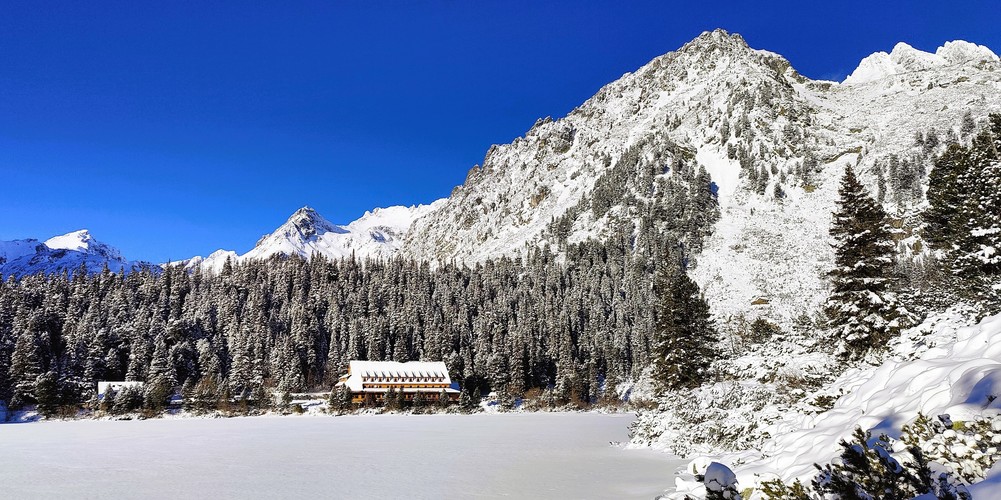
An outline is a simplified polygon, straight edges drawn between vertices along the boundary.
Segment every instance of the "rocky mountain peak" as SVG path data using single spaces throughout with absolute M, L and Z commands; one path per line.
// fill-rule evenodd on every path
M 130 261 L 124 258 L 118 249 L 95 239 L 88 230 L 83 229 L 50 238 L 42 243 L 34 239 L 0 242 L 0 277 L 44 273 L 75 272 L 83 267 L 89 272 L 100 272 L 106 265 L 112 272 L 129 271 L 141 267 L 146 267 L 150 264 L 139 261 Z
M 95 239 L 87 229 L 83 229 L 58 236 L 53 237 L 45 241 L 45 245 L 52 250 L 67 250 L 85 253 L 105 258 L 111 260 L 123 260 L 121 253 L 117 249 Z
M 737 33 L 730 33 L 722 29 L 718 28 L 711 31 L 705 31 L 691 41 L 682 46 L 678 51 L 683 52 L 697 50 L 701 51 L 724 50 L 748 50 L 750 48 L 742 36 Z
M 346 232 L 344 229 L 329 222 L 314 209 L 308 206 L 304 206 L 292 214 L 286 222 L 273 233 L 264 237 L 258 244 L 259 245 L 268 238 L 277 236 L 286 239 L 290 239 L 302 242 L 309 241 L 319 235 L 329 232 L 336 232 L 341 233 Z

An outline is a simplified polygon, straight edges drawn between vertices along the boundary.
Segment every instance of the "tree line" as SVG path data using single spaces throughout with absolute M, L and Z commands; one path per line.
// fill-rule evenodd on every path
M 628 155 L 609 175 L 637 168 L 649 173 L 637 188 L 654 195 L 638 201 L 627 192 L 601 191 L 596 199 L 627 198 L 636 217 L 614 222 L 606 240 L 528 249 L 522 257 L 497 259 L 470 266 L 451 263 L 431 264 L 399 258 L 370 260 L 280 257 L 225 266 L 219 275 L 170 267 L 161 271 L 113 272 L 32 275 L 0 282 L 0 398 L 16 408 L 35 403 L 43 413 L 91 400 L 97 380 L 144 380 L 143 406 L 161 409 L 174 392 L 229 401 L 261 401 L 271 394 L 329 390 L 352 360 L 441 360 L 471 398 L 491 390 L 510 400 L 533 390 L 555 404 L 587 405 L 614 395 L 617 383 L 638 378 L 649 363 L 655 295 L 650 278 L 658 261 L 682 262 L 689 248 L 697 248 L 718 215 L 706 172 L 678 163 L 673 170 L 639 163 L 664 160 Z

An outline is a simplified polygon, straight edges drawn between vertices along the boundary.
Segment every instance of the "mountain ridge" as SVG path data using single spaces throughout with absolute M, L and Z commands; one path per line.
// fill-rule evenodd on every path
M 52 274 L 65 272 L 74 273 L 82 268 L 91 273 L 101 272 L 106 268 L 113 272 L 126 272 L 140 268 L 155 268 L 152 264 L 141 261 L 131 261 L 123 257 L 118 249 L 95 239 L 87 229 L 83 229 L 52 237 L 43 242 L 35 239 L 0 241 L 0 277 L 5 278 L 9 276 L 18 277 L 31 274 Z
M 234 263 L 247 260 L 264 260 L 276 255 L 295 256 L 308 258 L 318 254 L 330 259 L 349 258 L 388 258 L 396 252 L 402 238 L 413 222 L 432 209 L 432 205 L 394 206 L 370 210 L 354 221 L 344 225 L 333 224 L 311 207 L 305 206 L 299 209 L 274 231 L 261 237 L 250 251 L 242 255 L 230 250 L 218 250 L 206 257 L 199 256 L 166 264 L 182 266 L 190 270 L 197 267 L 205 271 L 220 272 L 228 259 Z
M 1001 109 L 996 95 L 1001 86 L 989 70 L 998 65 L 997 56 L 986 47 L 963 41 L 947 42 L 932 55 L 899 43 L 890 54 L 876 52 L 861 61 L 855 75 L 871 59 L 884 54 L 895 64 L 919 64 L 930 56 L 953 64 L 924 64 L 917 71 L 870 73 L 864 83 L 860 75 L 850 84 L 807 79 L 779 54 L 750 47 L 741 35 L 719 29 L 705 32 L 674 51 L 656 57 L 643 66 L 606 85 L 562 119 L 543 118 L 514 142 L 490 147 L 481 165 L 475 165 L 451 196 L 426 205 L 375 209 L 346 225 L 333 225 L 310 207 L 303 207 L 243 256 L 225 249 L 171 264 L 219 272 L 226 260 L 265 259 L 275 255 L 384 258 L 393 255 L 432 261 L 476 262 L 544 246 L 554 248 L 607 235 L 609 225 L 636 220 L 635 208 L 614 199 L 611 211 L 594 211 L 594 190 L 626 153 L 660 157 L 666 166 L 692 164 L 707 171 L 724 216 L 708 248 L 741 261 L 729 248 L 779 227 L 806 227 L 813 239 L 824 240 L 828 208 L 833 201 L 830 179 L 842 164 L 859 164 L 862 178 L 873 188 L 879 182 L 873 164 L 887 155 L 908 152 L 915 133 L 936 128 L 944 130 L 959 122 L 963 111 L 988 112 Z M 695 271 L 705 286 L 718 286 L 725 272 L 703 251 Z M 769 279 L 749 275 L 738 288 L 741 300 L 772 290 Z M 819 267 L 829 259 L 829 248 L 789 241 L 800 252 L 816 252 Z M 813 297 L 822 289 L 822 280 L 814 278 L 809 286 Z M 772 218 L 769 224 L 758 224 L 754 215 Z M 627 195 L 642 201 L 646 194 L 635 191 Z M 782 198 L 777 204 L 768 199 L 781 190 Z M 760 268 L 760 256 L 746 264 Z M 570 229 L 556 231 L 557 219 Z M 34 243 L 17 246 L 23 254 Z M 798 269 L 812 275 L 817 269 Z

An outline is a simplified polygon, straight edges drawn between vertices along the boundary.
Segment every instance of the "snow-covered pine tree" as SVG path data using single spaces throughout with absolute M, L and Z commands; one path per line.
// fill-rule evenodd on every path
M 995 114 L 989 116 L 988 124 L 972 141 L 968 147 L 952 145 L 936 160 L 929 176 L 928 198 L 929 206 L 922 215 L 925 224 L 924 237 L 932 247 L 944 252 L 947 269 L 953 274 L 942 279 L 938 287 L 939 294 L 950 296 L 958 293 L 960 297 L 1001 301 L 997 293 L 990 297 L 992 281 L 1001 271 L 1001 115 Z
M 825 310 L 841 344 L 841 356 L 850 359 L 859 359 L 871 350 L 881 348 L 900 327 L 907 314 L 889 288 L 893 265 L 893 246 L 885 212 L 860 182 L 851 166 L 846 166 L 839 190 L 838 210 L 834 215 L 830 233 L 835 239 L 835 268 L 829 273 L 832 279 L 832 292 L 825 305 Z
M 58 374 L 54 371 L 49 371 L 37 377 L 35 384 L 34 393 L 37 403 L 37 410 L 39 414 L 47 418 L 55 416 L 58 411 L 61 401 L 60 392 L 61 388 L 59 382 Z
M 654 326 L 654 336 L 651 355 L 653 362 L 653 378 L 662 391 L 674 389 L 691 388 L 699 385 L 706 376 L 713 360 L 719 356 L 718 336 L 708 306 L 697 285 L 683 270 L 673 270 L 672 266 L 662 265 L 658 270 L 654 286 L 658 301 Z
M 928 492 L 930 488 L 911 470 L 905 467 L 891 455 L 892 448 L 888 437 L 882 435 L 874 439 L 869 432 L 856 427 L 852 442 L 843 440 L 839 443 L 843 449 L 839 463 L 823 466 L 815 465 L 820 472 L 812 483 L 813 489 L 823 498 L 904 500 Z
M 956 239 L 961 211 L 965 198 L 960 178 L 967 169 L 965 148 L 955 145 L 949 147 L 942 155 L 937 158 L 929 175 L 929 185 L 927 193 L 929 208 L 921 214 L 925 224 L 923 236 L 934 248 L 949 248 Z
M 969 276 L 1001 274 L 1001 115 L 995 114 L 990 116 L 990 125 L 974 138 L 972 145 L 966 150 L 967 168 L 964 185 L 968 188 L 961 209 L 960 227 L 953 254 L 956 271 Z
M 384 406 L 387 411 L 397 411 L 402 409 L 405 396 L 400 390 L 399 392 L 391 386 L 384 395 Z

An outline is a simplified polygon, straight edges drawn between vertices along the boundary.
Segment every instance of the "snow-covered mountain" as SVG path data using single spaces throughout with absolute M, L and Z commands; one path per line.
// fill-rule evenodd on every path
M 199 256 L 177 263 L 191 269 L 198 267 L 205 271 L 220 272 L 228 259 L 232 259 L 233 263 L 248 260 L 263 260 L 276 255 L 295 255 L 308 258 L 314 255 L 321 255 L 333 259 L 354 256 L 359 259 L 389 257 L 397 251 L 404 235 L 414 221 L 438 206 L 440 201 L 429 205 L 407 206 L 395 206 L 368 211 L 360 218 L 346 225 L 336 225 L 328 221 L 312 208 L 307 206 L 298 210 L 283 224 L 273 232 L 262 237 L 252 250 L 242 255 L 232 251 L 219 250 L 206 257 Z
M 964 41 L 951 41 L 938 48 L 934 54 L 918 50 L 903 42 L 898 43 L 889 54 L 885 52 L 877 52 L 863 59 L 854 72 L 845 79 L 844 83 L 849 85 L 866 83 L 895 75 L 970 63 L 978 63 L 983 61 L 998 62 L 998 57 L 989 48 Z
M 85 266 L 88 272 L 101 272 L 106 265 L 112 272 L 127 271 L 150 264 L 137 261 L 129 261 L 122 256 L 119 250 L 95 239 L 88 230 L 84 229 L 51 238 L 43 242 L 33 239 L 17 240 L 0 242 L 0 276 L 5 277 L 12 275 L 17 276 L 40 273 L 51 274 L 66 271 L 73 272 Z
M 666 166 L 694 161 L 711 173 L 722 214 L 692 273 L 705 292 L 715 313 L 722 318 L 765 310 L 784 326 L 818 307 L 826 293 L 825 271 L 833 265 L 828 230 L 837 192 L 837 181 L 847 163 L 856 166 L 875 194 L 880 180 L 875 165 L 892 154 L 904 157 L 919 150 L 914 134 L 936 130 L 943 140 L 957 132 L 965 113 L 978 117 L 1001 110 L 1001 62 L 988 48 L 962 41 L 948 42 L 933 55 L 898 44 L 884 65 L 878 53 L 865 59 L 845 83 L 811 80 L 798 73 L 781 55 L 749 47 L 741 36 L 716 29 L 612 82 L 561 120 L 541 119 L 522 137 L 509 144 L 490 147 L 482 166 L 472 167 L 464 184 L 413 225 L 400 249 L 403 255 L 419 259 L 474 262 L 546 244 L 551 248 L 591 238 L 601 238 L 627 213 L 628 198 L 643 198 L 641 191 L 627 194 L 604 214 L 579 209 L 595 196 L 595 187 L 625 156 L 656 159 Z M 887 207 L 902 213 L 923 202 L 920 195 L 897 204 L 888 194 Z M 570 232 L 557 231 L 554 222 L 569 216 Z M 752 308 L 752 302 L 767 303 L 764 308 Z

